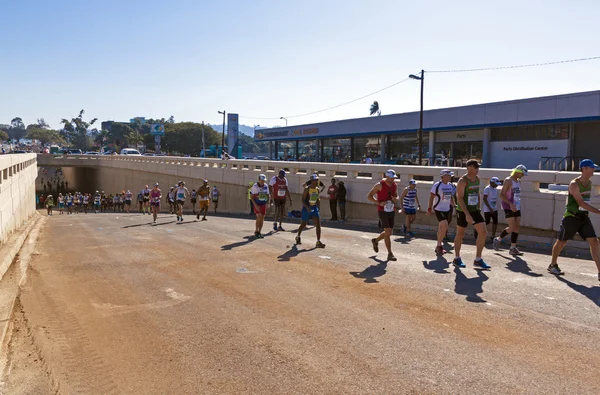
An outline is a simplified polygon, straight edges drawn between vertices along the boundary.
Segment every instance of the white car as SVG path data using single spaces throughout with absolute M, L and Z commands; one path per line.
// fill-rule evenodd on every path
M 137 150 L 136 149 L 124 148 L 123 150 L 122 148 L 120 155 L 126 155 L 141 156 L 141 153 Z
M 99 155 L 99 153 L 94 151 L 87 151 L 89 152 L 85 152 L 84 155 Z

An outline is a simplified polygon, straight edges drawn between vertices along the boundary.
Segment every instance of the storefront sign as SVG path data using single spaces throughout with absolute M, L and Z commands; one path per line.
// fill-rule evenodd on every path
M 564 157 L 568 155 L 568 140 L 539 140 L 537 141 L 499 141 L 490 143 L 490 166 L 493 168 L 512 168 L 521 163 L 530 169 L 538 169 L 540 158 L 545 157 Z
M 435 139 L 436 143 L 464 141 L 483 141 L 483 130 L 469 130 L 465 131 L 440 132 L 436 132 Z
M 308 137 L 312 135 L 319 135 L 319 128 L 296 128 L 298 129 L 284 130 L 280 131 L 264 132 L 258 129 L 255 133 L 255 139 L 264 140 L 277 139 L 281 137 Z

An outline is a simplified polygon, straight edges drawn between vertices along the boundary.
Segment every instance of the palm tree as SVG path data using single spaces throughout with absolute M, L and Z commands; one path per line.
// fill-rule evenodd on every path
M 378 101 L 375 101 L 371 104 L 370 109 L 370 114 L 371 116 L 377 114 L 378 116 L 381 115 L 381 111 L 380 110 Z

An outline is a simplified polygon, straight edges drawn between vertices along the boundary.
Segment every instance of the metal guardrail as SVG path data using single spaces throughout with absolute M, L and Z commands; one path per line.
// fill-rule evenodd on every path
M 565 157 L 541 157 L 538 168 L 540 170 L 567 171 L 579 171 L 579 164 L 581 160 L 586 159 L 582 157 L 568 156 Z

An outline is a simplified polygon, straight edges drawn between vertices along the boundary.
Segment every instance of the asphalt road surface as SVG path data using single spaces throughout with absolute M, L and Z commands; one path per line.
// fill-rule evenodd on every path
M 266 223 L 264 240 L 253 240 L 253 221 L 248 218 L 209 217 L 208 222 L 196 222 L 190 215 L 179 225 L 173 216 L 162 214 L 154 227 L 148 214 L 54 215 L 45 222 L 18 304 L 14 338 L 20 352 L 13 355 L 3 393 L 25 393 L 23 381 L 47 380 L 44 385 L 58 393 L 121 394 L 493 394 L 600 394 L 600 289 L 593 262 L 564 257 L 560 264 L 567 273 L 562 279 L 546 273 L 549 255 L 527 252 L 520 260 L 488 249 L 485 254 L 492 271 L 476 271 L 471 265 L 475 246 L 466 244 L 462 255 L 469 268 L 458 270 L 433 254 L 435 243 L 429 239 L 394 237 L 393 248 L 399 261 L 386 263 L 383 242 L 375 255 L 369 240 L 375 233 L 323 228 L 324 249 L 314 249 L 315 229 L 305 231 L 302 246 L 293 247 L 296 224 L 287 224 L 288 231 L 270 234 Z

